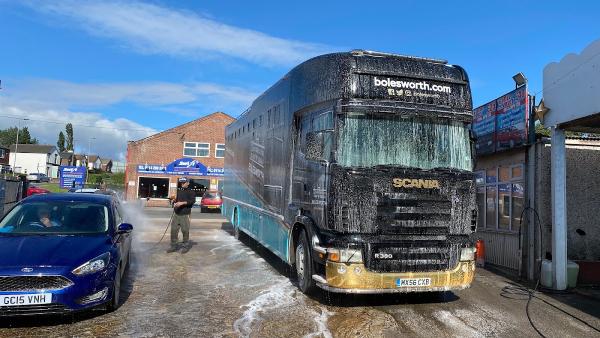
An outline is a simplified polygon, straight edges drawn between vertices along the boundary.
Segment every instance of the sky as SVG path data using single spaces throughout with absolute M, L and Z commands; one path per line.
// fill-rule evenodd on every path
M 486 103 L 514 88 L 513 75 L 522 71 L 528 79 L 530 93 L 542 98 L 542 71 L 546 64 L 559 61 L 568 53 L 579 53 L 589 44 L 600 37 L 599 1 L 566 2 L 552 1 L 464 1 L 452 3 L 445 1 L 298 1 L 172 1 L 162 0 L 140 1 L 20 1 L 0 0 L 0 129 L 18 125 L 27 127 L 41 143 L 56 144 L 57 136 L 67 122 L 74 124 L 76 150 L 124 161 L 127 141 L 141 138 L 217 111 L 236 117 L 259 95 L 296 65 L 309 58 L 324 53 L 362 49 L 443 59 L 465 68 L 470 78 L 474 107 Z

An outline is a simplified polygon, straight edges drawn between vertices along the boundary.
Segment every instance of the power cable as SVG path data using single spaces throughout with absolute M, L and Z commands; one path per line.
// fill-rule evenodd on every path
M 600 333 L 600 330 L 589 323 L 573 315 L 553 304 L 535 295 L 540 285 L 541 273 L 541 259 L 538 270 L 538 277 L 534 289 L 514 284 L 509 285 L 502 288 L 500 296 L 511 299 L 520 299 L 518 298 L 511 297 L 512 295 L 521 296 L 527 296 L 526 313 L 527 319 L 532 327 L 541 337 L 546 338 L 546 336 L 538 329 L 534 323 L 530 313 L 530 305 L 533 298 L 538 299 L 550 306 L 577 320 L 592 329 Z M 535 224 L 537 219 L 538 228 L 540 235 L 540 247 L 543 242 L 543 235 L 541 227 L 541 221 L 538 213 L 536 209 L 528 206 L 529 207 L 524 208 L 520 216 L 519 228 L 521 228 L 524 213 L 529 210 L 533 211 L 535 216 L 534 223 Z M 554 292 L 564 294 L 565 292 Z M 550 290 L 544 290 L 547 292 Z
M 72 124 L 73 126 L 82 127 L 105 129 L 116 130 L 127 131 L 150 132 L 150 130 L 146 129 L 124 128 L 110 127 L 106 127 L 94 125 Z M 0 115 L 0 117 L 11 118 L 19 120 L 23 120 L 25 119 L 31 121 L 41 122 L 55 124 L 60 124 L 62 125 L 69 122 L 63 121 L 59 121 L 45 120 L 29 118 L 24 118 L 19 116 L 9 115 Z

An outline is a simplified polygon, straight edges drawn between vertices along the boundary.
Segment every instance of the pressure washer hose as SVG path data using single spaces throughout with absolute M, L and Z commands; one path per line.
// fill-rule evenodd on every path
M 160 239 L 157 243 L 154 244 L 153 249 L 161 243 L 165 236 L 170 226 L 175 213 L 175 212 L 174 208 L 173 211 L 168 222 L 166 227 Z

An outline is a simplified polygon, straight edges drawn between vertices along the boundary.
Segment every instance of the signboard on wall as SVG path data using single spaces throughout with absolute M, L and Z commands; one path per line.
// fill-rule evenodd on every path
M 526 86 L 522 86 L 509 93 L 481 106 L 474 109 L 473 130 L 477 139 L 476 148 L 478 154 L 488 154 L 521 146 L 525 144 L 527 140 L 527 124 L 529 116 L 529 106 Z
M 82 188 L 85 182 L 86 176 L 86 167 L 82 166 L 59 166 L 60 188 Z
M 224 168 L 217 168 L 207 167 L 197 160 L 190 158 L 180 158 L 166 165 L 148 164 L 143 164 L 137 165 L 137 173 L 156 174 L 186 176 L 224 176 Z

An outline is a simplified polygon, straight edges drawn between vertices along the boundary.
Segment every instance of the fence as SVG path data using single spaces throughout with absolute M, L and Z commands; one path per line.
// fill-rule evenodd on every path
M 0 178 L 0 216 L 4 215 L 7 212 L 22 198 L 23 194 L 23 182 L 19 180 L 8 178 Z

